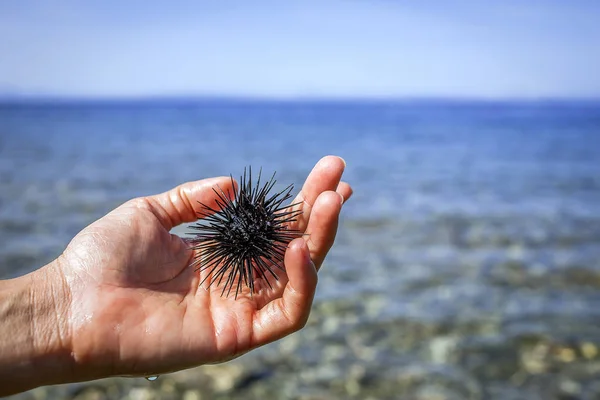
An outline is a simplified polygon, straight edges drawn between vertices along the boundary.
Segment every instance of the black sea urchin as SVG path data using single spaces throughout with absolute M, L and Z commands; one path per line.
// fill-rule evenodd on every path
M 268 275 L 278 279 L 273 267 L 284 271 L 283 260 L 288 243 L 303 233 L 287 228 L 302 211 L 293 209 L 294 204 L 286 206 L 281 205 L 292 196 L 293 184 L 273 195 L 269 194 L 276 182 L 275 174 L 261 187 L 261 171 L 254 187 L 252 183 L 252 175 L 250 167 L 247 174 L 245 168 L 233 200 L 221 188 L 213 189 L 217 196 L 217 208 L 213 208 L 201 203 L 202 209 L 198 214 L 201 220 L 189 228 L 199 231 L 189 242 L 197 254 L 192 261 L 191 266 L 199 270 L 208 272 L 200 284 L 208 280 L 209 288 L 214 282 L 218 285 L 225 279 L 221 295 L 229 296 L 234 284 L 236 300 L 243 284 L 249 288 L 251 293 L 255 293 L 255 280 L 262 279 L 271 287 Z

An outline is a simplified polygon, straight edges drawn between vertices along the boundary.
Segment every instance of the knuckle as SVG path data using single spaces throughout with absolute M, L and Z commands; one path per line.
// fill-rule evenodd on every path
M 146 197 L 139 197 L 128 201 L 126 204 L 130 205 L 134 208 L 138 209 L 151 211 L 154 207 L 150 204 L 150 200 Z

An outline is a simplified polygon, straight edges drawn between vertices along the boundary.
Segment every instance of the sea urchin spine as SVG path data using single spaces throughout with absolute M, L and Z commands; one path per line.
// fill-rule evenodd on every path
M 224 280 L 221 296 L 228 296 L 235 285 L 235 299 L 245 286 L 250 289 L 250 294 L 255 293 L 255 281 L 262 278 L 270 288 L 269 275 L 277 280 L 278 276 L 274 268 L 285 271 L 283 264 L 285 252 L 288 244 L 292 239 L 302 236 L 301 232 L 289 228 L 290 223 L 294 222 L 303 211 L 292 209 L 296 204 L 284 206 L 284 202 L 292 197 L 293 184 L 273 195 L 269 194 L 276 182 L 275 174 L 261 187 L 261 171 L 254 187 L 250 167 L 247 174 L 245 169 L 238 188 L 235 192 L 232 200 L 229 192 L 225 193 L 221 188 L 213 189 L 216 195 L 216 209 L 200 202 L 202 209 L 198 214 L 201 220 L 189 227 L 198 232 L 188 241 L 193 249 L 196 250 L 191 266 L 201 271 L 208 271 L 200 283 L 207 281 L 209 287 L 213 284 L 219 285 Z

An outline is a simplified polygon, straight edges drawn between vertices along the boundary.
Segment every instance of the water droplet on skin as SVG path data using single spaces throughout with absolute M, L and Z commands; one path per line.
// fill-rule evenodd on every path
M 146 380 L 151 381 L 156 381 L 154 380 L 158 379 L 159 376 L 157 375 L 155 376 L 149 376 L 145 377 Z

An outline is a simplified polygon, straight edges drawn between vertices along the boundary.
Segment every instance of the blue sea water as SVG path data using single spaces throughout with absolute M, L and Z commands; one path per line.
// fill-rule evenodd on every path
M 0 195 L 3 253 L 16 253 L 12 241 L 36 243 L 35 248 L 43 257 L 26 265 L 3 265 L 4 276 L 31 269 L 56 254 L 81 227 L 129 198 L 163 191 L 184 181 L 219 175 L 239 175 L 245 165 L 262 166 L 265 171 L 277 171 L 281 183 L 295 183 L 298 189 L 317 159 L 329 153 L 343 156 L 349 164 L 345 177 L 355 188 L 355 197 L 345 208 L 344 221 L 374 221 L 390 223 L 417 220 L 435 215 L 468 218 L 512 218 L 515 228 L 533 219 L 576 221 L 600 217 L 600 104 L 592 103 L 391 102 L 269 102 L 209 101 L 135 102 L 0 105 Z M 22 238 L 20 233 L 35 233 L 34 237 Z M 584 235 L 585 228 L 570 235 Z
M 129 198 L 161 192 L 186 181 L 219 175 L 239 175 L 247 164 L 276 172 L 281 186 L 294 182 L 297 191 L 317 160 L 328 153 L 342 156 L 348 164 L 344 179 L 353 185 L 355 195 L 344 207 L 339 235 L 320 278 L 317 301 L 344 301 L 355 306 L 360 323 L 384 323 L 406 318 L 424 323 L 459 318 L 482 322 L 494 315 L 503 321 L 498 333 L 506 342 L 516 334 L 545 334 L 560 342 L 565 336 L 600 344 L 600 333 L 591 328 L 600 324 L 600 102 L 478 102 L 456 101 L 302 102 L 199 100 L 84 103 L 0 104 L 0 278 L 14 277 L 32 270 L 55 258 L 79 230 Z M 574 319 L 586 322 L 583 326 L 570 324 Z

